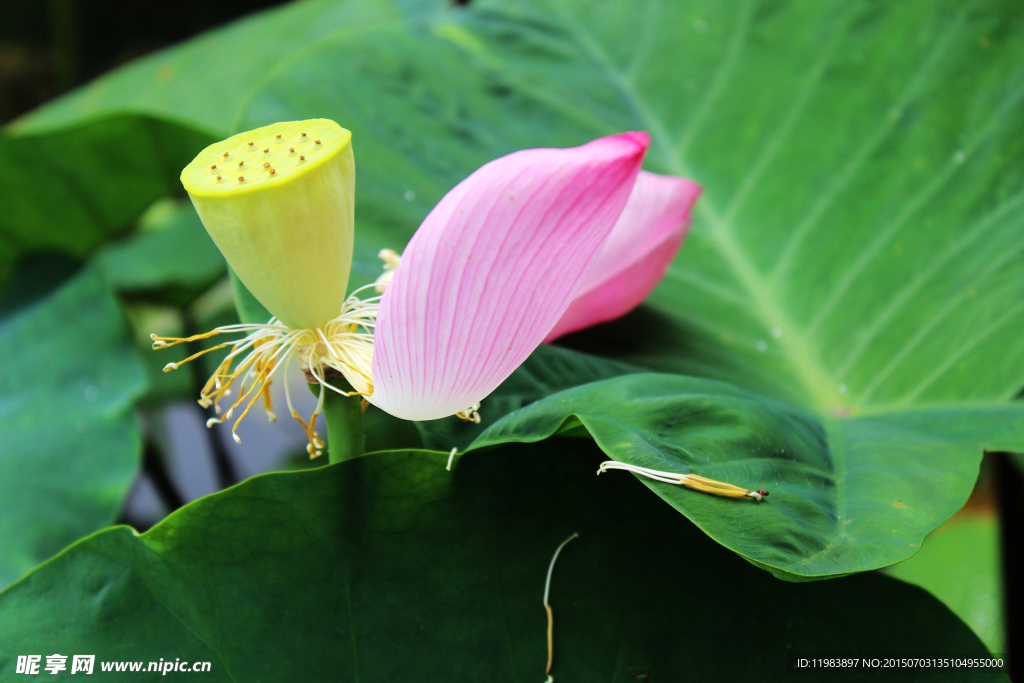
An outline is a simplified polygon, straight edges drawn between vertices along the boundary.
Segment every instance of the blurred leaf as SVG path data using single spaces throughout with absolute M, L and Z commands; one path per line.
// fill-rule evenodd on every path
M 563 391 L 512 413 L 489 427 L 470 446 L 468 450 L 511 442 L 536 442 L 580 423 L 612 459 L 655 470 L 692 473 L 755 490 L 767 488 L 771 496 L 764 502 L 713 496 L 643 478 L 645 484 L 719 542 L 780 578 L 797 581 L 825 578 L 887 566 L 915 554 L 925 536 L 960 508 L 969 496 L 979 467 L 974 456 L 986 442 L 1005 450 L 1024 450 L 1024 408 L 1003 406 L 971 411 L 922 411 L 910 414 L 820 421 L 803 412 L 722 383 L 670 375 L 634 374 Z M 612 471 L 608 477 L 626 476 Z
M 207 136 L 173 123 L 135 115 L 127 115 L 80 124 L 51 132 L 20 136 L 0 133 L 0 184 L 5 190 L 0 196 L 0 239 L 13 254 L 47 249 L 64 251 L 75 256 L 85 256 L 100 242 L 123 231 L 160 196 L 182 192 L 178 177 L 181 168 L 202 148 L 214 140 Z
M 4 284 L 0 291 L 0 319 L 26 309 L 49 295 L 77 273 L 81 267 L 81 262 L 59 252 L 39 252 L 19 260 L 13 270 L 13 276 L 10 282 Z
M 206 231 L 190 202 L 165 200 L 150 209 L 140 223 L 140 230 L 121 242 L 108 245 L 97 255 L 97 260 L 115 289 L 129 293 L 142 292 L 187 304 L 202 290 L 224 275 L 225 271 L 224 259 Z
M 140 59 L 64 96 L 17 121 L 12 130 L 21 133 L 49 131 L 116 112 L 138 112 L 180 122 L 217 138 L 234 132 L 233 123 L 239 106 L 254 87 L 282 62 L 299 52 L 310 43 L 326 36 L 357 33 L 368 28 L 400 24 L 410 19 L 424 22 L 447 3 L 440 0 L 305 0 L 267 11 L 259 12 L 182 44 Z
M 1004 605 L 1001 577 L 999 526 L 995 515 L 960 514 L 929 536 L 921 552 L 910 559 L 887 569 L 889 575 L 922 587 L 939 599 L 970 626 L 993 653 L 1005 652 L 1002 613 Z
M 16 653 L 94 652 L 99 660 L 156 660 L 171 653 L 185 661 L 211 661 L 210 681 L 279 681 L 283 670 L 298 672 L 304 680 L 491 681 L 542 680 L 546 651 L 546 617 L 540 599 L 553 549 L 574 531 L 581 534 L 560 556 L 550 591 L 555 620 L 553 674 L 558 681 L 628 680 L 646 671 L 653 680 L 723 680 L 752 676 L 764 681 L 806 680 L 792 665 L 794 655 L 830 652 L 876 655 L 881 652 L 986 653 L 982 644 L 950 611 L 922 590 L 877 574 L 798 586 L 776 581 L 724 552 L 625 477 L 596 479 L 593 446 L 579 440 L 574 448 L 513 448 L 463 459 L 455 472 L 444 471 L 445 455 L 418 452 L 380 453 L 318 470 L 265 475 L 189 505 L 140 537 L 127 528 L 111 529 L 84 540 L 0 595 L 0 672 L 13 672 Z M 1006 681 L 999 669 L 926 669 L 917 674 L 920 681 Z M 830 676 L 830 680 L 905 680 L 904 672 L 857 671 L 853 677 Z
M 0 585 L 7 584 L 75 540 L 113 522 L 137 472 L 141 438 L 131 402 L 145 390 L 143 371 L 126 332 L 119 308 L 99 272 L 88 268 L 46 297 L 0 321 L 0 358 L 4 358 L 0 387 L 0 515 Z
M 0 133 L 0 184 L 6 189 L 0 196 L 0 279 L 19 253 L 58 248 L 80 257 L 92 251 L 100 242 L 127 229 L 145 208 L 164 195 L 183 193 L 178 178 L 181 169 L 205 146 L 231 133 L 236 113 L 250 91 L 279 65 L 318 37 L 355 34 L 368 28 L 428 21 L 445 5 L 439 0 L 307 0 L 242 20 L 188 43 L 150 56 L 105 76 L 26 117 Z

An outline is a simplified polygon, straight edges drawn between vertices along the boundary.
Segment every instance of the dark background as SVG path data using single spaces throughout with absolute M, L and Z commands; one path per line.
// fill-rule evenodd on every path
M 181 41 L 252 12 L 284 4 L 284 0 L 175 0 L 171 2 L 154 2 L 150 0 L 4 0 L 0 5 L 0 125 L 5 124 L 52 98 L 131 60 Z

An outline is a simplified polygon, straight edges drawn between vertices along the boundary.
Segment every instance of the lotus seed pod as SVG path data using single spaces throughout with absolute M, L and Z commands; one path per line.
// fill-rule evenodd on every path
M 315 119 L 296 122 L 283 122 L 241 133 L 204 149 L 181 173 L 181 180 L 210 236 L 245 286 L 276 318 L 293 329 L 316 329 L 338 315 L 345 297 L 353 250 L 355 172 L 350 132 L 329 119 Z M 222 173 L 217 167 L 238 169 L 236 173 Z

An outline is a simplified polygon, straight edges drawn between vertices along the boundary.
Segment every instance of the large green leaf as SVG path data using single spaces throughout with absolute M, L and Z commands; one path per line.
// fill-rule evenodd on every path
M 478 435 L 468 450 L 517 441 L 534 442 L 581 424 L 612 459 L 655 470 L 693 473 L 752 489 L 768 489 L 771 495 L 763 503 L 713 496 L 643 478 L 649 487 L 718 541 L 781 578 L 792 580 L 818 579 L 887 566 L 913 555 L 927 535 L 965 503 L 978 472 L 974 453 L 982 451 L 981 440 L 1004 450 L 1024 450 L 1024 408 L 1011 406 L 971 411 L 922 411 L 907 415 L 826 420 L 824 424 L 808 414 L 722 383 L 671 375 L 633 374 L 562 391 L 510 414 Z
M 922 590 L 877 574 L 801 586 L 777 582 L 715 546 L 627 478 L 594 478 L 595 450 L 584 440 L 464 458 L 454 472 L 444 470 L 445 455 L 417 452 L 381 453 L 313 471 L 265 475 L 187 506 L 141 537 L 125 527 L 104 531 L 72 547 L 0 595 L 0 673 L 11 674 L 17 654 L 92 653 L 101 661 L 211 661 L 210 681 L 280 681 L 283 675 L 310 681 L 543 681 L 546 617 L 541 601 L 548 563 L 557 544 L 575 531 L 581 535 L 561 552 L 550 589 L 555 618 L 553 675 L 557 681 L 630 680 L 646 672 L 652 680 L 719 680 L 753 676 L 762 681 L 807 680 L 807 672 L 793 670 L 795 656 L 829 653 L 876 655 L 880 653 L 985 654 L 984 646 L 950 611 Z M 916 673 L 920 681 L 1006 681 L 999 669 L 927 669 Z M 835 680 L 905 680 L 905 671 L 858 671 Z
M 117 514 L 137 472 L 141 441 L 137 421 L 131 409 L 132 401 L 144 391 L 144 374 L 128 336 L 117 304 L 100 274 L 90 268 L 32 306 L 18 310 L 0 322 L 0 354 L 3 370 L 0 387 L 0 586 L 12 581 L 71 542 L 109 524 Z
M 650 131 L 649 169 L 693 177 L 705 186 L 691 236 L 646 310 L 609 329 L 618 345 L 604 351 L 653 368 L 724 379 L 801 410 L 753 397 L 732 416 L 742 426 L 765 422 L 753 458 L 794 485 L 772 509 L 780 511 L 780 528 L 754 531 L 696 511 L 718 504 L 685 491 L 664 492 L 681 508 L 724 544 L 790 578 L 843 574 L 903 559 L 967 498 L 984 448 L 1021 449 L 1024 435 L 1019 408 L 1004 407 L 1024 383 L 1024 338 L 1016 333 L 1024 319 L 1021 223 L 1024 210 L 1024 12 L 1010 2 L 804 3 L 761 0 L 603 5 L 577 0 L 477 2 L 456 21 L 436 24 L 431 36 L 390 29 L 320 42 L 269 79 L 240 120 L 240 128 L 317 115 L 333 118 L 352 130 L 358 168 L 356 280 L 367 283 L 379 272 L 378 248 L 400 248 L 430 207 L 451 187 L 483 162 L 519 148 L 570 145 L 630 128 Z M 545 429 L 521 416 L 507 419 L 499 440 L 532 440 L 552 433 L 563 419 L 601 406 L 623 434 L 646 434 L 651 425 L 625 401 L 580 388 L 572 408 L 544 403 Z M 803 439 L 788 417 L 798 413 L 817 426 L 816 449 L 804 456 L 828 474 L 814 489 L 804 464 L 776 457 L 766 446 Z M 727 469 L 728 445 L 751 437 L 743 431 L 719 433 L 705 465 Z M 629 447 L 598 437 L 611 458 L 629 459 Z M 714 429 L 716 416 L 690 414 L 690 430 Z M 782 528 L 787 542 L 779 548 L 764 542 Z M 657 455 L 685 471 L 697 462 Z M 686 411 L 688 393 L 665 397 Z

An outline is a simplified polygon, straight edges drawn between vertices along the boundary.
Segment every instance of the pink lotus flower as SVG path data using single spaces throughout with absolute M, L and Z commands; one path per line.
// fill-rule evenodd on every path
M 639 171 L 649 140 L 647 133 L 631 132 L 599 139 L 571 149 L 532 149 L 514 153 L 484 165 L 446 195 L 418 229 L 390 277 L 377 314 L 372 365 L 373 392 L 366 400 L 397 417 L 413 420 L 430 420 L 455 414 L 474 419 L 476 407 L 544 341 L 619 316 L 638 305 L 658 283 L 681 244 L 689 223 L 689 212 L 701 189 L 691 181 Z
M 241 280 L 274 316 L 268 323 L 231 325 L 188 338 L 152 337 L 154 348 L 160 349 L 221 334 L 245 333 L 243 338 L 208 349 L 231 348 L 201 392 L 200 403 L 219 412 L 207 425 L 234 419 L 232 433 L 259 397 L 273 420 L 269 386 L 274 374 L 296 359 L 311 381 L 321 386 L 319 404 L 307 423 L 295 410 L 285 383 L 287 407 L 308 433 L 310 456 L 319 455 L 323 445 L 314 428 L 327 390 L 361 397 L 399 418 L 425 421 L 453 415 L 478 421 L 477 406 L 545 340 L 621 315 L 641 302 L 661 278 L 683 240 L 700 187 L 689 181 L 639 171 L 650 140 L 645 132 L 633 132 L 602 138 L 572 149 L 526 149 L 485 164 L 445 196 L 414 235 L 402 257 L 383 249 L 386 272 L 375 285 L 382 297 L 361 298 L 364 287 L 345 298 L 353 242 L 354 168 L 349 132 L 327 119 L 280 123 L 233 136 L 202 151 L 182 173 L 182 180 L 208 230 Z M 242 169 L 237 177 L 223 175 L 224 159 Z M 205 351 L 164 367 L 168 372 L 202 355 Z M 341 374 L 355 391 L 333 385 Z M 222 412 L 219 403 L 231 395 L 232 404 Z

